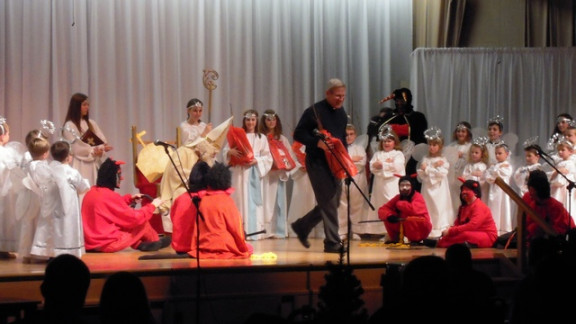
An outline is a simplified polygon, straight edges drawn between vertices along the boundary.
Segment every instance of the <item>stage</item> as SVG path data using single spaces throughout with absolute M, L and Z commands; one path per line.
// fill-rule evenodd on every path
M 190 258 L 158 259 L 141 259 L 164 255 L 176 255 L 170 247 L 156 252 L 142 252 L 130 249 L 111 254 L 89 253 L 81 257 L 91 271 L 92 279 L 86 302 L 87 308 L 95 308 L 98 304 L 99 297 L 104 281 L 108 275 L 118 271 L 127 271 L 135 273 L 143 280 L 157 316 L 167 323 L 240 323 L 252 313 L 259 312 L 278 314 L 286 318 L 290 316 L 301 316 L 300 310 L 307 305 L 317 309 L 317 294 L 321 286 L 326 284 L 324 276 L 328 273 L 327 262 L 339 263 L 339 254 L 324 253 L 322 239 L 311 239 L 311 249 L 305 249 L 296 238 L 283 239 L 270 239 L 250 242 L 254 247 L 255 256 L 251 259 L 231 260 L 198 260 Z M 445 249 L 430 248 L 422 246 L 407 248 L 390 248 L 377 241 L 354 241 L 350 242 L 350 254 L 344 256 L 343 262 L 353 267 L 353 274 L 360 280 L 364 292 L 361 297 L 370 315 L 381 306 L 383 298 L 381 279 L 388 265 L 402 266 L 417 256 L 434 255 L 444 257 Z M 40 286 L 44 273 L 45 263 L 25 264 L 16 259 L 0 260 L 0 299 L 41 301 Z M 520 276 L 515 267 L 516 249 L 472 249 L 475 267 L 488 272 L 496 281 L 502 294 L 508 295 Z M 199 305 L 200 313 L 195 311 Z

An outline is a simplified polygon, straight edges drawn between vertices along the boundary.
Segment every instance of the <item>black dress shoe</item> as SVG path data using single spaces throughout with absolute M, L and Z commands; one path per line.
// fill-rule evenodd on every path
M 347 250 L 345 245 L 341 243 L 331 246 L 325 246 L 324 249 L 324 253 L 345 253 Z
M 291 224 L 291 226 L 293 230 L 297 235 L 297 237 L 301 244 L 306 248 L 310 248 L 310 244 L 307 238 L 307 235 L 303 233 L 302 229 L 300 228 L 296 222 L 295 222 Z

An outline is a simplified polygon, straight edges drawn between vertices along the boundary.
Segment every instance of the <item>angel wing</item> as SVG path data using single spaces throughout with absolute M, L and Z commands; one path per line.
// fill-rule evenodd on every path
M 514 150 L 518 142 L 518 137 L 516 134 L 512 133 L 507 133 L 502 136 L 502 139 L 507 146 L 511 149 Z
M 459 156 L 459 152 L 457 147 L 453 146 L 447 146 L 443 148 L 443 154 L 450 164 L 451 167 L 456 165 L 457 160 L 458 162 Z
M 368 134 L 364 134 L 357 136 L 354 142 L 354 143 L 359 145 L 362 147 L 366 148 L 368 144 L 369 137 Z
M 422 143 L 415 145 L 414 148 L 412 155 L 413 158 L 417 161 L 421 161 L 428 151 L 428 145 L 424 143 Z

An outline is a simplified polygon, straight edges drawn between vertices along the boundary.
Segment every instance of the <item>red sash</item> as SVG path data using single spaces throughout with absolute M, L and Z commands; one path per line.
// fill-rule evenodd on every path
M 330 168 L 335 177 L 339 179 L 343 179 L 347 177 L 346 169 L 351 176 L 355 176 L 358 172 L 358 171 L 342 142 L 337 138 L 332 137 L 330 133 L 324 129 L 319 131 L 325 135 L 325 140 L 334 146 L 332 150 L 325 151 L 326 158 Z M 338 160 L 343 164 L 341 165 Z M 332 151 L 335 153 L 333 155 Z M 342 165 L 345 167 L 343 169 Z
M 279 170 L 284 170 L 288 171 L 293 169 L 295 167 L 295 163 L 282 141 L 274 138 L 272 134 L 268 134 L 267 137 L 271 154 L 273 158 L 273 164 L 272 169 Z
M 294 141 L 292 145 L 292 150 L 296 156 L 296 157 L 302 168 L 306 169 L 306 163 L 305 161 L 306 155 L 307 154 L 300 149 L 305 145 L 297 141 Z
M 243 165 L 247 164 L 254 159 L 254 156 L 252 147 L 248 140 L 245 130 L 243 128 L 231 126 L 227 134 L 227 140 L 230 148 L 234 148 L 242 152 L 242 156 L 240 157 L 230 156 L 230 160 L 229 165 L 232 166 L 239 165 Z

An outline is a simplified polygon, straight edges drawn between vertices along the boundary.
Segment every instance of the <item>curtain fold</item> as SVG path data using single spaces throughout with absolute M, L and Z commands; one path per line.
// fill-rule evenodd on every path
M 58 127 L 63 124 L 71 94 L 78 92 L 86 93 L 91 100 L 90 117 L 98 122 L 114 148 L 110 155 L 131 165 L 130 126 L 147 131 L 144 140 L 174 140 L 176 127 L 186 118 L 185 102 L 196 97 L 208 104 L 208 91 L 202 83 L 203 69 L 214 69 L 219 75 L 213 95 L 211 118 L 205 112 L 204 120 L 219 124 L 232 115 L 236 116 L 233 124 L 240 125 L 241 112 L 251 107 L 257 110 L 275 109 L 282 120 L 286 137 L 290 135 L 303 110 L 315 101 L 322 99 L 328 78 L 339 77 L 348 85 L 348 100 L 344 104 L 361 134 L 370 118 L 379 111 L 378 100 L 409 81 L 412 17 L 412 3 L 404 0 L 244 0 L 182 0 L 166 1 L 68 0 L 64 1 L 0 0 L 0 114 L 9 120 L 12 140 L 22 142 L 27 131 L 39 127 L 40 119 L 51 119 Z M 129 191 L 131 172 L 125 172 L 124 191 Z

